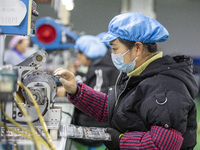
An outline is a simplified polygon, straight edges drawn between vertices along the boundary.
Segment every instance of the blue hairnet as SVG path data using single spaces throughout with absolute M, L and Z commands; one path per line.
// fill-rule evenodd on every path
M 90 35 L 84 35 L 80 37 L 76 40 L 75 45 L 75 49 L 76 49 L 84 53 L 85 56 L 91 59 L 95 59 L 96 58 L 105 56 L 106 52 L 107 54 L 107 49 L 105 45 L 100 41 L 100 39 L 94 36 Z
M 108 30 L 109 30 L 106 35 L 105 35 L 101 41 L 104 42 L 109 42 L 114 40 L 117 38 L 119 38 L 131 41 L 146 43 L 150 43 L 161 42 L 165 41 L 169 38 L 169 34 L 165 27 L 159 23 L 159 22 L 152 18 L 146 16 L 140 13 L 123 13 L 125 14 L 121 14 L 114 17 L 109 24 Z
M 96 37 L 98 37 L 101 41 L 102 39 L 104 36 L 104 34 L 105 36 L 107 32 L 102 32 L 96 35 Z M 104 43 L 107 47 L 111 48 L 111 44 L 110 46 L 109 42 L 104 42 Z

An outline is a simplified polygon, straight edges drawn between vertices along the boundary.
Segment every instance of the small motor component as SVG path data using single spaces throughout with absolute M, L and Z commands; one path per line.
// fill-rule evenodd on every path
M 23 84 L 27 87 L 28 87 L 31 92 L 33 95 L 39 106 L 40 105 L 44 105 L 44 104 L 47 99 L 52 100 L 56 95 L 56 83 L 52 75 L 50 75 L 45 72 L 36 71 L 30 74 L 23 80 Z M 33 105 L 32 101 L 25 91 L 23 90 L 22 92 L 24 97 L 27 101 L 28 106 L 29 105 Z

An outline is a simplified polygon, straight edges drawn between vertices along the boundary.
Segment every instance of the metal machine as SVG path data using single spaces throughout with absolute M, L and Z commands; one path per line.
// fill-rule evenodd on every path
M 53 76 L 45 72 L 41 71 L 39 67 L 46 61 L 47 57 L 47 53 L 44 51 L 38 51 L 16 66 L 15 66 L 18 71 L 18 81 L 20 81 L 30 90 L 33 95 L 39 106 L 40 111 L 42 114 L 46 123 L 48 129 L 50 129 L 50 134 L 52 129 L 54 131 L 59 129 L 59 127 L 61 119 L 61 111 L 62 113 L 61 107 L 58 107 L 54 106 L 54 99 L 56 95 L 57 87 L 56 83 Z M 27 109 L 29 115 L 34 125 L 40 127 L 41 125 L 40 126 L 38 115 L 32 101 L 29 96 L 24 89 L 18 88 L 18 89 L 17 93 L 22 96 L 21 97 L 24 103 L 24 105 Z M 6 112 L 11 118 L 20 123 L 26 123 L 25 116 L 24 118 L 23 114 L 14 101 L 9 103 L 6 106 Z

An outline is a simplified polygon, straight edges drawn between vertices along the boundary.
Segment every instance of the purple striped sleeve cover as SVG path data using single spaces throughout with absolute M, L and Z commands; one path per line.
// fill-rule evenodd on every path
M 68 94 L 68 98 L 71 103 L 75 105 L 75 107 L 86 113 L 95 118 L 100 122 L 104 121 L 108 121 L 108 110 L 107 99 L 107 95 L 104 93 L 93 90 L 93 89 L 85 84 L 81 83 L 78 83 L 78 93 L 74 96 L 70 97 Z
M 152 126 L 149 132 L 141 132 L 137 131 L 129 132 L 123 134 L 120 140 L 120 149 L 125 150 L 133 149 L 144 150 L 179 150 L 181 147 L 183 140 L 181 133 L 173 129 L 168 129 L 158 126 Z

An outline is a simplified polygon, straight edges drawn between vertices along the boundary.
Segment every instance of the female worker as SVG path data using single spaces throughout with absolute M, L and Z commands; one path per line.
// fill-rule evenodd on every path
M 9 50 L 5 51 L 5 56 L 4 60 L 6 64 L 10 64 L 14 66 L 20 63 L 25 60 L 27 56 L 25 55 L 30 44 L 30 40 L 28 36 L 22 36 L 18 35 L 13 37 L 12 38 L 9 42 Z
M 77 52 L 77 58 L 83 66 L 88 67 L 88 71 L 85 76 L 86 78 L 83 82 L 97 91 L 101 91 L 102 92 L 107 93 L 108 89 L 108 86 L 114 85 L 114 84 L 119 73 L 119 72 L 114 66 L 111 60 L 109 59 L 111 58 L 110 54 L 106 45 L 102 43 L 98 37 L 91 35 L 85 35 L 81 36 L 77 39 L 75 44 L 75 48 Z
M 122 72 L 119 76 L 114 87 L 110 87 L 108 95 L 96 91 L 82 83 L 75 84 L 75 79 L 73 74 L 67 70 L 59 69 L 55 70 L 55 75 L 60 77 L 60 81 L 64 86 L 68 95 L 69 100 L 79 109 L 89 114 L 94 117 L 99 121 L 103 121 L 108 120 L 111 128 L 106 131 L 111 134 L 112 142 L 104 142 L 109 150 L 124 149 L 163 149 L 167 150 L 178 149 L 193 149 L 196 143 L 196 111 L 195 104 L 193 100 L 197 94 L 198 90 L 197 84 L 193 72 L 192 61 L 190 57 L 182 56 L 171 57 L 169 56 L 163 56 L 162 52 L 157 51 L 156 42 L 163 42 L 167 40 L 169 36 L 168 32 L 160 23 L 153 19 L 138 13 L 127 13 L 116 16 L 112 19 L 109 25 L 109 30 L 102 40 L 104 42 L 109 41 L 112 48 L 112 60 L 115 66 Z

